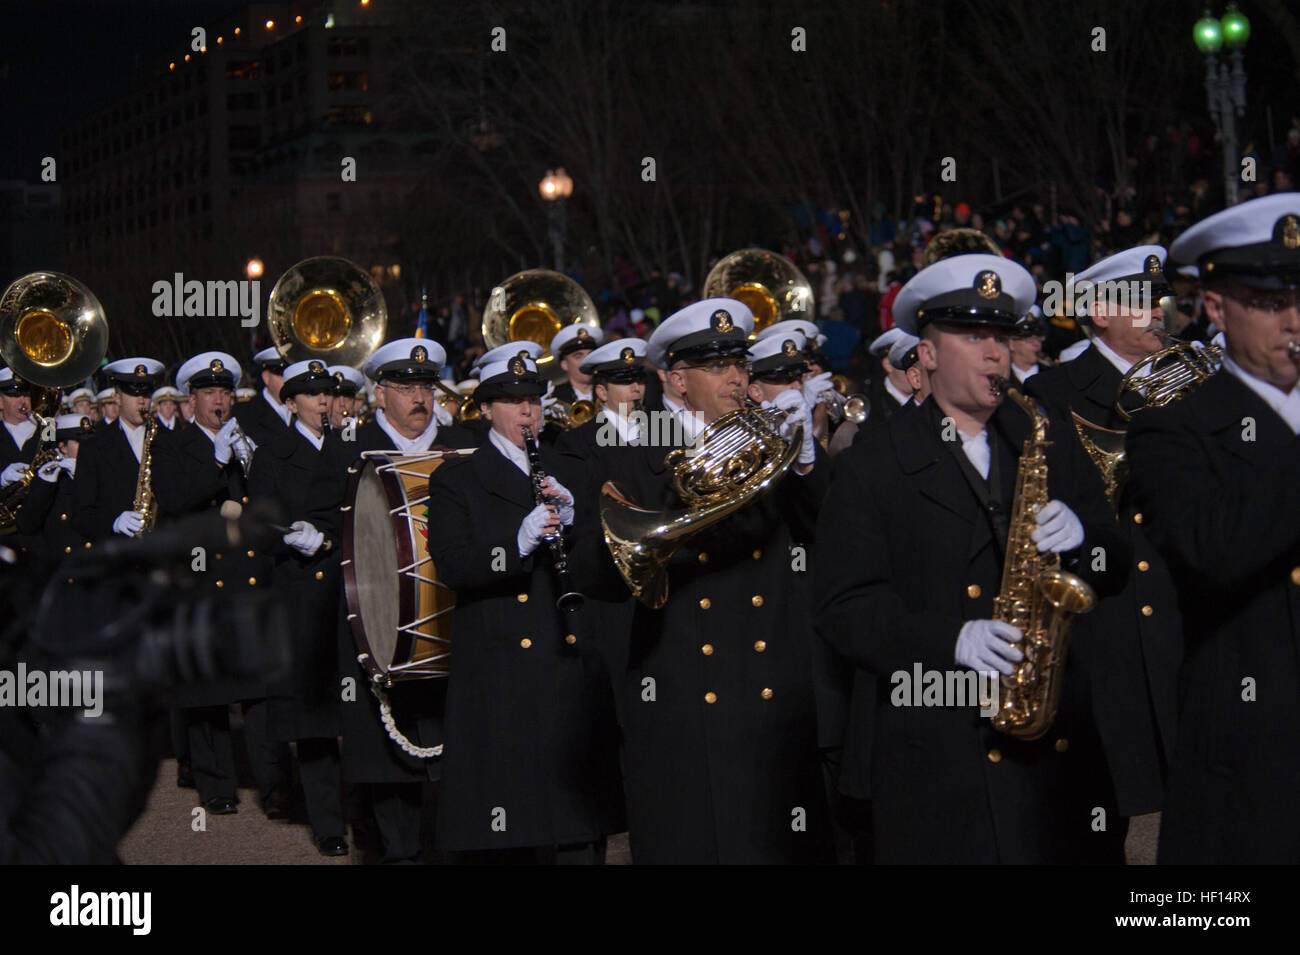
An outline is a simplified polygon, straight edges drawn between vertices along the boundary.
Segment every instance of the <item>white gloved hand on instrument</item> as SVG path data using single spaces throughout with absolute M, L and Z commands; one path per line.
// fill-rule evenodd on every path
M 569 527 L 574 523 L 575 517 L 574 501 L 572 493 L 552 476 L 548 476 L 543 483 L 543 490 L 548 502 L 557 509 L 562 524 Z
M 144 518 L 141 513 L 133 511 L 123 511 L 115 520 L 111 529 L 116 533 L 131 537 L 136 537 L 143 528 Z
M 27 467 L 23 462 L 14 462 L 4 468 L 0 475 L 0 487 L 5 487 L 20 480 Z
M 213 438 L 215 458 L 223 466 L 229 462 L 233 452 L 235 441 L 235 431 L 238 425 L 236 420 L 232 417 L 224 423 Z
M 517 536 L 517 548 L 521 558 L 529 556 L 547 535 L 559 531 L 561 521 L 553 508 L 545 504 L 538 504 L 529 512 L 521 523 Z
M 282 538 L 284 543 L 305 556 L 311 556 L 319 550 L 324 541 L 324 534 L 307 521 L 295 521 L 290 525 L 291 531 Z
M 1015 644 L 1023 639 L 1023 635 L 1019 629 L 1004 621 L 981 619 L 966 622 L 961 629 L 955 647 L 955 660 L 957 664 L 976 671 L 985 672 L 994 670 L 1004 675 L 1010 675 L 1014 670 L 1014 664 L 1023 660 L 1023 653 Z
M 803 424 L 802 441 L 796 464 L 803 466 L 811 465 L 815 462 L 816 452 L 811 406 L 807 402 L 801 389 L 792 388 L 777 394 L 769 406 L 788 412 L 780 427 L 780 433 L 786 441 L 792 440 L 796 425 Z
M 817 404 L 825 393 L 834 390 L 834 386 L 832 382 L 832 373 L 828 371 L 811 376 L 802 382 L 802 392 L 806 403 L 810 409 Z
M 1060 553 L 1072 550 L 1083 544 L 1085 537 L 1084 529 L 1080 520 L 1066 504 L 1059 500 L 1051 500 L 1039 510 L 1036 516 L 1037 526 L 1030 536 L 1040 553 L 1052 552 Z

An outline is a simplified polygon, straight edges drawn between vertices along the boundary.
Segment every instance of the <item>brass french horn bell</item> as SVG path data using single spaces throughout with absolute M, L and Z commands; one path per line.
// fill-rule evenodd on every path
M 813 290 L 808 280 L 792 261 L 780 254 L 759 248 L 747 248 L 729 254 L 718 261 L 704 280 L 703 297 L 724 297 L 736 299 L 748 306 L 754 315 L 756 333 L 779 321 L 790 319 L 814 320 L 814 305 Z
M 288 363 L 318 358 L 328 364 L 359 367 L 382 342 L 387 322 L 387 310 L 381 288 L 369 273 L 348 259 L 334 256 L 320 256 L 302 260 L 281 275 L 270 293 L 267 309 L 267 320 L 273 346 Z
M 19 278 L 8 287 L 0 299 L 0 355 L 17 376 L 35 385 L 56 389 L 68 387 L 87 378 L 100 366 L 107 349 L 108 327 L 103 307 L 90 289 L 74 278 L 58 272 L 33 272 Z
M 581 323 L 597 330 L 600 326 L 597 309 L 587 292 L 576 282 L 557 272 L 541 269 L 534 269 L 515 273 L 492 289 L 482 317 L 482 333 L 486 347 L 490 349 L 510 342 L 531 341 L 540 345 L 545 353 L 537 364 L 544 375 L 555 364 L 549 350 L 551 340 L 565 325 Z

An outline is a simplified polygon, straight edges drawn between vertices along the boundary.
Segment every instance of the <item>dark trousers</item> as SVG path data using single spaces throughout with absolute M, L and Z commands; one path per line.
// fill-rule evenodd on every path
M 333 837 L 346 838 L 346 824 L 343 809 L 341 778 L 341 765 L 337 740 L 333 738 L 299 739 L 296 744 L 299 772 L 309 824 L 317 841 Z
M 419 862 L 421 853 L 421 838 L 423 787 L 420 782 L 370 784 L 365 785 L 367 798 L 382 844 L 383 852 L 382 863 Z
M 475 850 L 458 853 L 457 863 L 464 865 L 497 865 L 516 866 L 539 865 L 604 865 L 606 853 L 606 839 L 598 841 L 561 846 L 543 846 L 488 850 Z
M 182 711 L 192 770 L 200 799 L 203 803 L 214 797 L 235 798 L 238 780 L 228 706 L 222 704 L 205 707 L 189 708 Z M 289 784 L 287 748 L 269 739 L 267 732 L 266 700 L 242 701 L 245 742 L 252 771 L 263 801 L 276 789 L 287 792 Z

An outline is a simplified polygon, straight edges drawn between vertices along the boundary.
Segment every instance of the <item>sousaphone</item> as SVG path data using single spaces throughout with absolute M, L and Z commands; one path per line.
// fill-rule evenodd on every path
M 551 339 L 566 325 L 580 323 L 595 329 L 600 329 L 598 312 L 589 295 L 578 283 L 559 273 L 543 269 L 532 269 L 513 274 L 492 289 L 482 317 L 482 333 L 486 347 L 490 349 L 510 342 L 531 340 L 543 348 L 543 357 L 538 361 L 539 371 L 549 379 L 559 374 L 558 365 L 549 351 Z
M 791 319 L 814 320 L 814 299 L 811 284 L 795 264 L 783 255 L 759 248 L 747 248 L 731 253 L 718 261 L 705 279 L 703 297 L 725 297 L 739 300 L 751 309 L 755 320 L 754 335 L 776 322 Z
M 282 274 L 271 291 L 267 308 L 267 319 L 273 345 L 288 364 L 317 358 L 327 364 L 359 367 L 383 341 L 387 322 L 387 310 L 381 288 L 369 273 L 348 259 L 334 256 L 318 256 L 301 261 Z

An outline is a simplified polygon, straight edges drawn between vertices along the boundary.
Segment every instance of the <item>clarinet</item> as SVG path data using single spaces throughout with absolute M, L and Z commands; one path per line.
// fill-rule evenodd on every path
M 567 613 L 572 613 L 581 607 L 586 598 L 571 586 L 561 532 L 556 532 L 544 538 L 551 551 L 556 578 L 561 595 L 556 602 L 557 608 Z M 542 488 L 547 476 L 541 465 L 539 448 L 531 429 L 526 426 L 521 426 L 525 449 L 527 453 L 536 504 L 546 504 L 546 497 Z

